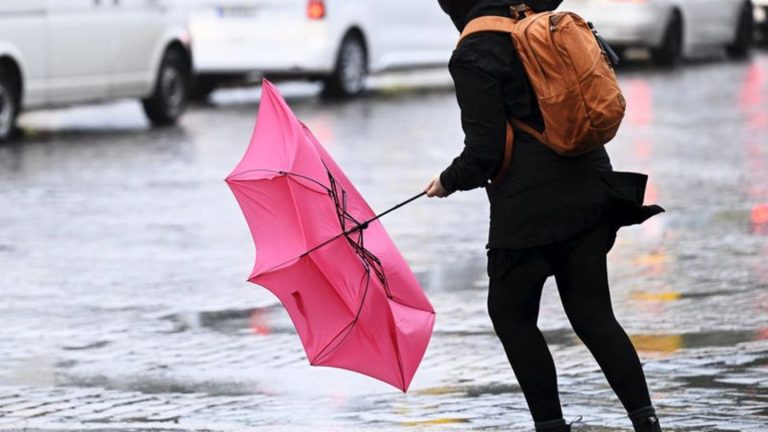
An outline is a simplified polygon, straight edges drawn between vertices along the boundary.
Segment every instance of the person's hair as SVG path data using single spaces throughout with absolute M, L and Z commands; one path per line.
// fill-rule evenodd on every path
M 479 4 L 483 0 L 438 0 L 438 2 L 445 13 L 452 17 L 452 18 L 456 17 L 461 18 L 465 17 L 473 8 Z
M 482 3 L 485 0 L 438 0 L 439 4 L 446 13 L 450 15 L 465 15 L 470 12 L 472 8 Z M 508 0 L 509 5 L 524 3 L 533 9 L 533 10 L 538 12 L 556 9 L 564 0 Z
M 523 2 L 536 12 L 548 11 L 555 10 L 561 4 L 563 0 L 526 0 Z
M 552 10 L 556 9 L 563 0 L 437 0 L 440 6 L 446 14 L 448 14 L 457 28 L 461 31 L 466 24 L 469 16 L 475 8 L 483 6 L 509 6 L 524 3 L 537 12 Z

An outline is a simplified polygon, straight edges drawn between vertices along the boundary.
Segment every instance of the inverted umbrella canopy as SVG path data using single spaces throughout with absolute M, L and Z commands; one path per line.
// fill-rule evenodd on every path
M 226 180 L 242 209 L 253 237 L 257 252 L 256 261 L 249 280 L 272 291 L 287 309 L 302 342 L 310 364 L 343 368 L 372 376 L 406 392 L 425 352 L 434 327 L 435 313 L 414 275 L 370 207 L 314 136 L 295 116 L 277 90 L 269 81 L 264 80 L 258 119 L 250 144 L 242 160 Z

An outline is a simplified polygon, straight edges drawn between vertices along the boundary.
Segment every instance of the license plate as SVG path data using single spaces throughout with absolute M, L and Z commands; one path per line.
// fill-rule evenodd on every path
M 221 6 L 217 8 L 217 12 L 218 16 L 222 17 L 231 18 L 250 18 L 255 16 L 258 10 L 254 7 L 246 6 Z

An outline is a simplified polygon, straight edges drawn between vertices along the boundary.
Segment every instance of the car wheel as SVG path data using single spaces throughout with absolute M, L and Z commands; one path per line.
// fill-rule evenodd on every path
M 184 111 L 187 105 L 190 70 L 189 64 L 183 52 L 179 49 L 171 49 L 166 52 L 161 64 L 153 94 L 148 98 L 143 100 L 144 111 L 153 124 L 159 126 L 171 125 L 175 123 Z
M 333 74 L 325 80 L 324 93 L 329 96 L 339 96 L 344 97 L 358 95 L 364 90 L 367 73 L 367 55 L 365 46 L 361 37 L 355 34 L 349 34 L 343 40 L 339 50 L 335 70 Z
M 682 17 L 679 12 L 674 11 L 665 30 L 664 36 L 661 45 L 651 51 L 653 61 L 658 65 L 665 66 L 675 66 L 682 60 L 684 39 L 684 25 Z
M 0 66 L 0 142 L 8 140 L 12 135 L 15 129 L 15 123 L 19 110 L 19 101 L 18 86 L 16 81 L 11 74 L 7 72 L 4 68 Z
M 754 29 L 753 8 L 750 1 L 744 5 L 741 11 L 738 26 L 736 32 L 736 36 L 732 45 L 727 46 L 727 52 L 730 58 L 745 58 L 749 53 L 754 37 Z

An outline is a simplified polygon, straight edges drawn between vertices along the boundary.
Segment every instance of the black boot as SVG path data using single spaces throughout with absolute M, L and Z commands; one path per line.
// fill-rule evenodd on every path
M 654 407 L 649 406 L 630 412 L 628 415 L 633 424 L 635 432 L 662 432 L 662 430 L 657 416 Z
M 571 432 L 571 426 L 566 423 L 564 419 L 559 419 L 555 420 L 535 423 L 535 428 L 536 432 Z

